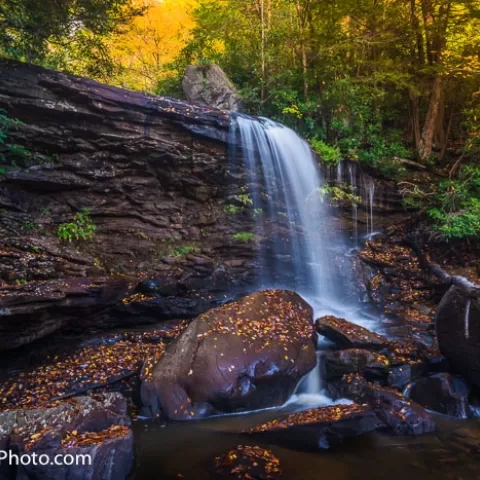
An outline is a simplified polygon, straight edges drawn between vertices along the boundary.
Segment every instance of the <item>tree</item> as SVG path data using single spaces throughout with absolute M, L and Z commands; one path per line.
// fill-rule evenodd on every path
M 117 32 L 135 16 L 142 13 L 142 9 L 137 7 L 128 0 L 1 0 L 0 5 L 0 54 L 5 57 L 17 59 L 33 63 L 38 63 L 75 72 L 75 65 L 69 65 L 74 59 L 82 59 L 84 67 L 88 62 L 92 68 L 84 72 L 96 76 L 103 70 L 108 72 L 111 67 L 105 45 L 105 39 L 114 32 Z
M 112 81 L 124 87 L 153 92 L 159 80 L 165 79 L 176 73 L 171 64 L 180 52 L 192 38 L 191 32 L 195 24 L 191 14 L 197 3 L 196 0 L 164 0 L 160 3 L 156 0 L 144 0 L 142 6 L 145 11 L 144 15 L 134 18 L 123 32 L 113 36 L 108 42 L 109 51 L 118 71 Z

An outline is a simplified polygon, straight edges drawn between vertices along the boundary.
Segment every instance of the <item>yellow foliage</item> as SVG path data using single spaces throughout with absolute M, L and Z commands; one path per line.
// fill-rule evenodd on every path
M 110 53 L 116 64 L 122 67 L 122 72 L 112 81 L 118 85 L 127 88 L 148 91 L 152 91 L 159 79 L 174 74 L 165 70 L 165 66 L 174 60 L 180 51 L 191 38 L 191 33 L 195 25 L 193 17 L 193 11 L 197 4 L 197 0 L 132 0 L 136 5 L 148 7 L 146 13 L 142 16 L 135 18 L 128 27 L 127 32 L 114 36 L 110 42 Z

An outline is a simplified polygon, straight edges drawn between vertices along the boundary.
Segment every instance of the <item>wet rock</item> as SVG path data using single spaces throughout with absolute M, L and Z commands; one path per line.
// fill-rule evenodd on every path
M 467 379 L 476 389 L 480 389 L 480 300 L 476 298 L 471 298 L 460 288 L 453 286 L 444 296 L 436 312 L 435 321 L 439 347 L 441 352 L 447 359 L 455 371 Z
M 370 389 L 370 384 L 361 374 L 348 374 L 339 379 L 331 381 L 327 384 L 327 391 L 330 397 L 334 400 L 345 399 L 349 399 L 359 404 L 363 404 L 367 402 Z
M 433 432 L 435 429 L 435 424 L 431 415 L 420 405 L 406 398 L 401 394 L 395 390 L 372 385 L 368 395 L 368 403 L 376 414 L 379 419 L 384 423 L 388 430 L 398 435 L 420 435 Z
M 140 333 L 133 332 L 113 335 L 95 339 L 78 345 L 70 340 L 66 345 L 43 349 L 36 356 L 23 360 L 17 357 L 21 361 L 15 365 L 24 367 L 25 361 L 37 365 L 28 370 L 12 374 L 0 384 L 0 410 L 35 409 L 56 400 L 97 390 L 119 390 L 123 392 L 131 389 L 131 383 L 138 374 L 139 368 L 152 357 L 159 359 L 165 349 L 164 342 L 176 337 L 187 327 L 186 322 L 178 322 L 168 328 L 158 329 Z M 59 337 L 59 343 L 66 339 Z
M 345 374 L 358 373 L 370 379 L 377 379 L 386 377 L 388 373 L 389 361 L 387 357 L 367 350 L 357 349 L 349 349 L 326 353 L 323 357 L 325 368 L 325 375 L 327 380 L 341 377 Z
M 133 465 L 133 433 L 128 427 L 114 426 L 101 432 L 88 432 L 74 436 L 66 435 L 61 441 L 59 448 L 46 447 L 30 448 L 29 453 L 36 454 L 38 459 L 42 455 L 48 455 L 48 458 L 73 458 L 84 459 L 85 464 L 75 465 L 25 465 L 20 467 L 15 480 L 25 480 L 33 478 L 41 479 L 76 480 L 94 480 L 98 479 L 113 480 L 119 480 L 126 479 Z M 65 455 L 72 455 L 72 457 L 65 457 Z
M 222 455 L 215 458 L 215 478 L 232 478 L 248 480 L 274 480 L 282 477 L 282 472 L 279 459 L 270 450 L 257 446 L 252 446 L 238 445 Z
M 387 380 L 387 385 L 402 390 L 410 383 L 416 379 L 426 375 L 430 372 L 434 372 L 445 369 L 448 369 L 448 365 L 444 358 L 436 348 L 429 347 L 420 342 L 408 339 L 410 340 L 390 342 L 384 353 L 389 358 L 391 366 Z
M 213 64 L 209 65 L 191 65 L 187 67 L 185 75 L 182 84 L 186 99 L 190 102 L 203 104 L 214 107 L 232 111 L 238 111 L 241 106 L 241 98 L 235 88 L 221 68 L 218 65 Z
M 160 408 L 166 416 L 172 419 L 196 419 L 219 413 L 242 411 L 281 405 L 290 397 L 300 379 L 315 366 L 316 360 L 311 307 L 295 293 L 281 290 L 269 290 L 250 295 L 201 315 L 192 322 L 181 336 L 170 345 L 154 369 L 151 381 L 142 383 L 142 398 L 145 413 L 155 416 Z
M 343 348 L 360 348 L 380 350 L 385 347 L 388 343 L 387 339 L 360 326 L 347 321 L 344 319 L 331 316 L 325 316 L 316 320 L 316 329 L 319 334 L 324 336 L 338 345 Z
M 412 380 L 415 376 L 412 371 L 412 366 L 408 364 L 403 364 L 399 366 L 392 367 L 389 371 L 386 384 L 399 390 L 403 390 Z
M 89 397 L 78 397 L 60 402 L 54 402 L 43 408 L 28 410 L 16 410 L 0 414 L 0 423 L 2 427 L 0 438 L 7 439 L 8 449 L 19 455 L 25 454 L 48 455 L 51 460 L 57 455 L 77 454 L 90 455 L 91 464 L 80 467 L 73 465 L 38 465 L 32 464 L 20 466 L 15 478 L 19 480 L 29 478 L 50 479 L 97 479 L 114 480 L 126 478 L 132 466 L 133 460 L 133 434 L 129 427 L 130 420 L 127 414 L 126 399 L 117 393 L 110 393 Z
M 22 285 L 0 287 L 0 351 L 14 349 L 40 339 L 56 332 L 82 334 L 122 327 L 157 324 L 162 321 L 183 318 L 192 318 L 225 302 L 227 293 L 231 297 L 236 298 L 244 288 L 237 289 L 230 274 L 216 279 L 213 274 L 208 279 L 193 277 L 180 281 L 161 279 L 147 280 L 136 284 L 135 279 L 127 278 L 118 279 L 105 277 L 85 278 L 75 278 L 44 282 L 32 282 Z
M 456 379 L 451 375 L 447 373 L 440 373 L 435 375 L 417 380 L 407 388 L 407 396 L 411 399 L 428 409 L 459 418 L 467 418 L 472 416 L 468 399 L 468 389 L 460 379 Z
M 372 410 L 366 405 L 351 404 L 353 405 L 341 405 L 312 409 L 289 415 L 249 429 L 246 433 L 253 434 L 262 434 L 268 441 L 277 442 L 297 448 L 314 449 L 328 449 L 340 443 L 350 437 L 354 437 L 375 430 L 380 424 Z

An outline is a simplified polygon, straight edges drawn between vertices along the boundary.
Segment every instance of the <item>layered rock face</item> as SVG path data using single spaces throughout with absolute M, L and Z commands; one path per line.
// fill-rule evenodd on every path
M 14 62 L 0 61 L 0 106 L 9 116 L 22 122 L 9 124 L 7 146 L 0 147 L 3 159 L 0 169 L 0 280 L 1 293 L 0 317 L 11 326 L 17 321 L 34 323 L 51 317 L 42 305 L 55 306 L 54 296 L 63 302 L 57 310 L 74 307 L 79 297 L 71 294 L 71 284 L 63 285 L 65 279 L 82 277 L 90 287 L 78 296 L 93 305 L 98 295 L 116 299 L 110 304 L 122 305 L 121 300 L 137 293 L 136 286 L 141 279 L 156 278 L 156 285 L 167 286 L 179 296 L 208 285 L 214 278 L 222 293 L 233 283 L 246 283 L 252 271 L 253 242 L 242 243 L 232 237 L 236 233 L 251 230 L 251 219 L 246 211 L 232 216 L 224 208 L 227 203 L 234 203 L 244 182 L 240 171 L 235 178 L 229 174 L 227 144 L 230 119 L 228 112 L 106 86 L 93 81 Z M 74 215 L 88 208 L 92 224 L 97 228 L 89 241 L 65 242 L 58 237 L 58 226 L 74 222 Z M 47 323 L 24 338 L 36 339 L 58 327 Z M 112 295 L 109 281 L 112 276 L 125 280 Z M 43 281 L 25 292 L 24 283 Z M 213 306 L 207 302 L 195 315 Z M 156 309 L 161 313 L 164 308 L 176 309 L 162 304 Z M 81 317 L 88 317 L 92 311 L 83 311 Z M 159 297 L 154 293 L 146 293 L 150 297 Z

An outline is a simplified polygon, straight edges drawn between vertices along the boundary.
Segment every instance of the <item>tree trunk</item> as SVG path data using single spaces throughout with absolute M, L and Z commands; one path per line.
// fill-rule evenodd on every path
M 410 101 L 411 115 L 411 119 L 412 135 L 414 140 L 414 144 L 418 147 L 420 145 L 421 137 L 420 117 L 419 98 L 417 94 L 411 90 L 409 90 Z
M 428 110 L 424 124 L 420 141 L 417 147 L 419 158 L 425 164 L 432 154 L 433 148 L 433 141 L 436 128 L 443 88 L 443 81 L 442 77 L 438 76 L 434 79 L 432 91 L 430 98 Z

